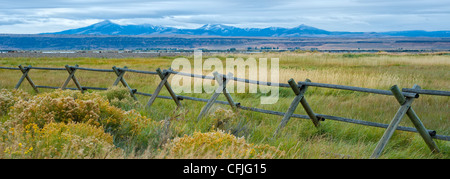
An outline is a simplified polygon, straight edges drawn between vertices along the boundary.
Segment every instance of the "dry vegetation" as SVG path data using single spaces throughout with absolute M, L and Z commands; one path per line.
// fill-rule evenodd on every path
M 145 104 L 149 97 L 139 97 L 139 103 L 135 103 L 123 89 L 111 89 L 105 92 L 85 93 L 41 89 L 43 93 L 36 95 L 25 80 L 21 87 L 22 91 L 2 90 L 0 98 L 1 131 L 0 158 L 344 158 L 368 158 L 383 134 L 384 129 L 326 120 L 320 129 L 316 129 L 309 120 L 291 119 L 278 138 L 271 137 L 282 117 L 246 111 L 234 113 L 229 110 L 229 106 L 214 105 L 208 117 L 196 123 L 196 117 L 205 103 L 183 100 L 184 108 L 175 111 L 175 105 L 171 100 L 157 99 L 151 109 L 145 110 L 139 104 Z M 292 78 L 299 81 L 308 78 L 314 82 L 336 84 L 381 89 L 386 89 L 395 84 L 402 88 L 419 84 L 423 89 L 450 90 L 450 54 L 337 54 L 315 53 L 266 53 L 262 54 L 219 54 L 215 57 L 224 60 L 228 57 L 280 58 L 280 83 Z M 349 91 L 310 87 L 306 94 L 306 98 L 316 113 L 333 115 L 388 124 L 399 107 L 393 97 Z M 67 64 L 85 67 L 109 69 L 114 66 L 153 71 L 157 68 L 167 69 L 175 57 L 159 57 L 155 58 L 104 59 L 96 58 L 0 58 L 0 66 L 30 65 L 44 67 L 62 67 Z M 398 131 L 392 137 L 381 158 L 450 158 L 450 142 L 435 140 L 443 153 L 432 154 L 418 134 Z M 427 128 L 435 130 L 442 135 L 450 135 L 450 99 L 446 97 L 421 95 L 412 105 Z M 280 89 L 280 98 L 276 105 L 261 105 L 258 101 L 261 94 L 231 94 L 235 101 L 247 106 L 285 112 L 294 96 L 291 89 Z M 110 87 L 114 81 L 116 76 L 112 73 L 77 71 L 76 76 L 83 86 Z M 61 86 L 68 75 L 66 71 L 53 71 L 31 70 L 29 74 L 37 85 Z M 156 76 L 141 74 L 126 73 L 125 78 L 130 86 L 142 92 L 152 93 L 160 81 Z M 0 88 L 12 89 L 21 75 L 20 71 L 1 70 Z M 406 126 L 413 126 L 406 116 L 399 125 Z M 209 98 L 211 94 L 183 94 L 203 98 Z M 209 145 L 198 145 L 190 141 L 203 141 Z M 295 113 L 306 114 L 299 107 Z M 160 94 L 169 96 L 164 88 Z M 222 96 L 218 99 L 225 101 Z M 71 81 L 69 86 L 74 87 Z

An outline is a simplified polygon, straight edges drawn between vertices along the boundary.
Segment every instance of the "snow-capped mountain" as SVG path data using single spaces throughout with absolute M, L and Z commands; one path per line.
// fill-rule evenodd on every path
M 212 36 L 268 36 L 266 37 L 275 36 L 307 36 L 325 34 L 329 34 L 329 32 L 327 31 L 304 25 L 293 28 L 282 28 L 278 27 L 260 28 L 241 28 L 220 24 L 206 24 L 199 28 L 195 29 L 179 29 L 170 27 L 156 26 L 148 24 L 138 25 L 120 25 L 107 20 L 85 27 L 46 34 L 72 34 L 95 35 L 146 35 L 169 34 L 203 35 Z
M 450 31 L 405 31 L 383 32 L 338 32 L 328 31 L 309 26 L 303 24 L 292 28 L 275 27 L 259 28 L 242 28 L 219 24 L 208 24 L 196 29 L 182 29 L 170 27 L 156 26 L 148 24 L 138 25 L 120 25 L 107 20 L 85 27 L 52 33 L 45 33 L 48 34 L 70 34 L 93 35 L 171 35 L 175 34 L 182 35 L 218 36 L 237 36 L 260 37 L 325 37 L 330 36 L 334 37 L 351 36 L 364 37 L 387 36 L 423 37 L 450 37 Z

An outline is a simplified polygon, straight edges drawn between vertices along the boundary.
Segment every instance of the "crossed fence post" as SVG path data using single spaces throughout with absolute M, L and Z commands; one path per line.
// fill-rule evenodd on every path
M 276 137 L 279 132 L 288 122 L 293 114 L 299 103 L 301 103 L 303 107 L 312 121 L 315 126 L 316 127 L 320 127 L 320 121 L 324 121 L 324 118 L 319 117 L 314 113 L 304 97 L 304 93 L 305 93 L 308 87 L 308 86 L 304 85 L 296 84 L 294 79 L 291 78 L 288 82 L 291 88 L 294 92 L 296 96 L 289 107 L 287 111 L 283 117 L 281 122 L 278 127 L 274 133 L 273 137 Z M 306 82 L 312 82 L 308 79 L 306 79 Z
M 177 107 L 181 107 L 182 106 L 178 97 L 173 91 L 170 85 L 167 81 L 170 75 L 170 73 L 164 69 L 162 73 L 160 68 L 159 67 L 156 71 L 161 80 L 161 81 L 155 90 L 148 102 L 146 106 L 148 108 L 152 105 L 155 100 L 160 92 L 163 86 L 165 86 L 174 101 L 177 105 Z M 170 67 L 169 70 L 171 70 Z
M 433 153 L 439 153 L 439 149 L 433 140 L 432 141 L 431 135 L 425 127 L 417 115 L 412 108 L 411 105 L 414 99 L 413 97 L 405 97 L 400 90 L 397 85 L 393 85 L 390 89 L 398 102 L 401 105 L 399 109 L 386 130 L 376 147 L 370 158 L 378 158 L 381 154 L 384 148 L 398 126 L 401 120 L 406 113 L 407 115 L 425 142 Z M 414 84 L 413 89 L 420 89 L 420 86 Z
M 197 116 L 197 121 L 199 121 L 209 110 L 215 102 L 220 94 L 223 93 L 227 99 L 228 102 L 234 111 L 235 110 L 237 109 L 236 105 L 230 95 L 226 88 L 226 85 L 230 80 L 233 76 L 233 75 L 231 72 L 226 76 L 220 74 L 216 71 L 212 74 L 214 75 L 214 79 L 218 82 L 219 86 L 214 92 L 214 93 L 207 103 L 202 109 L 198 117 Z
M 39 90 L 38 89 L 32 80 L 29 76 L 28 74 L 31 69 L 31 65 L 28 66 L 28 68 L 25 68 L 21 65 L 18 66 L 23 75 L 22 76 L 19 80 L 17 84 L 15 85 L 15 89 L 18 89 L 23 81 L 25 80 L 23 79 L 27 79 L 27 80 L 32 87 L 36 93 L 39 93 Z
M 124 75 L 126 71 L 116 67 L 117 66 L 113 66 L 112 68 L 116 75 L 118 76 L 113 84 L 113 86 L 118 86 L 116 85 L 120 82 L 122 83 L 124 87 L 128 88 L 130 94 L 133 98 L 133 99 L 137 101 L 138 100 L 134 93 L 136 93 L 137 90 L 136 89 L 132 89 L 128 84 L 124 78 Z M 125 69 L 127 69 L 126 65 L 124 68 Z
M 62 90 L 66 89 L 67 86 L 70 81 L 73 80 L 73 81 L 79 90 L 83 93 L 84 91 L 83 87 L 81 85 L 75 76 L 75 73 L 77 69 L 78 65 L 75 65 L 75 68 L 72 67 L 68 65 L 65 65 L 66 70 L 68 71 L 69 75 L 68 77 L 64 83 L 61 88 Z

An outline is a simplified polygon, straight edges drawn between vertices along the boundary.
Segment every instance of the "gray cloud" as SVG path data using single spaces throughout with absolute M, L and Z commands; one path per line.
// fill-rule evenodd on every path
M 195 28 L 207 23 L 220 23 L 242 27 L 264 27 L 273 26 L 292 27 L 304 24 L 332 31 L 381 31 L 404 30 L 450 30 L 450 24 L 447 19 L 450 15 L 450 2 L 446 0 L 351 0 L 280 0 L 276 1 L 270 0 L 217 0 L 213 1 L 207 0 L 184 1 L 178 0 L 132 0 L 126 1 L 120 0 L 46 0 L 40 1 L 30 0 L 12 1 L 0 0 L 0 33 L 34 33 L 49 32 L 80 27 L 106 19 L 123 24 L 140 24 L 145 23 L 157 25 L 163 25 L 187 28 Z

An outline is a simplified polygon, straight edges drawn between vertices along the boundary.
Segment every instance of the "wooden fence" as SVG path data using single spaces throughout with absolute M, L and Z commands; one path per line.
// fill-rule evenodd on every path
M 116 86 L 120 83 L 127 88 L 131 96 L 137 101 L 136 95 L 151 96 L 145 107 L 150 108 L 156 98 L 172 99 L 178 108 L 182 106 L 181 100 L 190 100 L 204 102 L 208 103 L 202 109 L 196 120 L 201 120 L 209 110 L 213 104 L 219 104 L 230 105 L 233 110 L 245 110 L 274 115 L 283 116 L 281 122 L 272 136 L 276 137 L 279 132 L 288 122 L 292 118 L 308 119 L 312 121 L 313 125 L 319 128 L 321 123 L 325 119 L 355 124 L 382 128 L 386 128 L 386 130 L 376 147 L 371 158 L 378 158 L 395 130 L 414 132 L 419 133 L 427 145 L 433 153 L 440 153 L 439 149 L 433 140 L 434 139 L 450 141 L 450 136 L 440 135 L 434 130 L 426 129 L 412 107 L 412 102 L 422 94 L 429 95 L 450 96 L 450 91 L 426 90 L 420 89 L 420 86 L 415 85 L 411 88 L 404 88 L 400 90 L 397 85 L 392 86 L 389 90 L 385 90 L 339 85 L 319 83 L 314 83 L 309 80 L 297 82 L 292 78 L 286 83 L 278 83 L 264 82 L 234 77 L 231 73 L 225 75 L 214 72 L 212 76 L 208 76 L 174 71 L 170 69 L 164 70 L 158 69 L 155 71 L 145 71 L 114 67 L 111 69 L 100 69 L 79 67 L 78 65 L 72 66 L 67 65 L 63 68 L 36 67 L 19 65 L 18 68 L 12 67 L 0 67 L 0 69 L 16 70 L 20 70 L 23 74 L 15 86 L 17 90 L 25 79 L 26 79 L 35 91 L 39 94 L 39 88 L 80 90 L 82 92 L 89 90 L 107 90 L 107 88 L 93 87 L 82 86 L 76 77 L 75 73 L 80 70 L 85 71 L 106 72 L 116 74 L 117 77 L 112 86 Z M 330 88 L 343 90 L 347 90 L 384 95 L 394 96 L 400 106 L 390 124 L 385 124 L 354 119 L 314 113 L 307 101 L 304 95 L 308 87 L 313 87 Z M 251 107 L 243 106 L 238 103 L 234 102 L 225 85 L 230 81 L 237 81 L 252 84 L 275 86 L 292 89 L 295 95 L 295 97 L 286 112 L 273 111 Z M 196 78 L 215 80 L 218 82 L 219 86 L 209 99 L 205 99 L 178 95 L 174 93 L 170 85 L 167 81 L 171 74 L 176 74 Z M 124 77 L 125 72 L 158 75 L 161 81 L 155 90 L 153 94 L 140 92 L 136 89 L 131 88 Z M 69 75 L 61 87 L 47 86 L 36 85 L 28 74 L 30 70 L 56 70 L 67 71 Z M 406 114 L 414 125 L 414 127 L 409 127 L 399 126 L 401 119 Z M 293 114 L 299 103 L 305 110 L 308 115 Z M 169 92 L 170 96 L 164 96 L 158 94 L 165 87 Z M 228 101 L 218 101 L 217 99 L 220 94 L 224 95 Z M 75 82 L 76 88 L 68 88 L 67 86 L 70 81 Z

